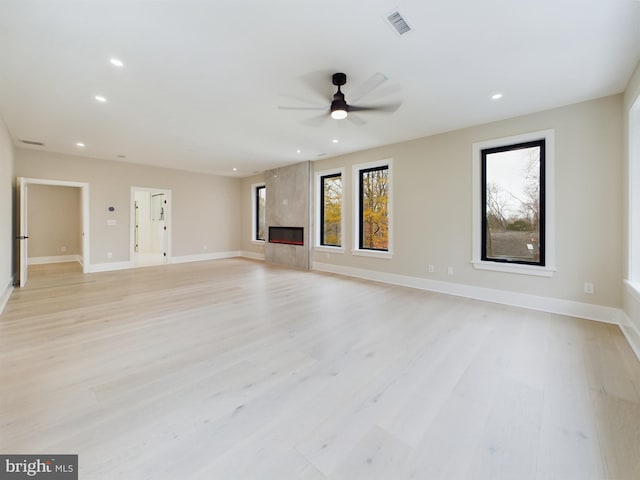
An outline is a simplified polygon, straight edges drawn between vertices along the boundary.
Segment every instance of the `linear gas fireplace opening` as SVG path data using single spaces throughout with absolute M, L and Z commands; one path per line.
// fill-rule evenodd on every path
M 269 226 L 269 242 L 274 243 L 294 245 L 304 245 L 304 227 L 291 227 Z

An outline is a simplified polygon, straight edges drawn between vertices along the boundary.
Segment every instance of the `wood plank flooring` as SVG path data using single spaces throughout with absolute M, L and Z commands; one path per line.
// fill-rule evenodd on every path
M 15 290 L 0 318 L 0 453 L 78 453 L 82 480 L 107 479 L 296 479 L 597 480 L 640 480 L 640 365 L 616 326 L 321 273 L 296 271 L 241 258 L 84 275 L 75 264 L 33 266 L 26 289 Z

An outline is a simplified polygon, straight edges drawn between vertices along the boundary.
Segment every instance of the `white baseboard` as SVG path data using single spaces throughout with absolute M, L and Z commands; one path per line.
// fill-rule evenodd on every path
M 212 253 L 191 255 L 172 257 L 170 258 L 168 263 L 173 264 L 203 261 L 222 259 L 242 256 L 240 251 L 230 251 L 228 252 L 218 252 Z
M 89 264 L 87 267 L 87 273 L 96 273 L 113 271 L 129 269 L 136 267 L 133 263 L 129 261 L 122 262 L 101 263 L 97 264 Z
M 247 258 L 256 260 L 260 260 L 264 261 L 265 257 L 264 258 L 264 253 L 258 253 L 247 251 L 242 251 L 240 256 Z
M 81 256 L 79 255 L 62 255 L 58 256 L 54 256 L 32 257 L 27 258 L 27 265 L 49 264 L 54 263 L 80 262 Z
M 212 260 L 236 257 L 241 256 L 239 251 L 232 251 L 230 252 L 222 252 L 172 257 L 169 258 L 167 264 L 175 264 L 193 262 Z M 131 261 L 125 261 L 123 262 L 117 262 L 94 264 L 89 264 L 87 267 L 87 273 L 95 273 L 130 269 L 140 267 Z M 143 267 L 147 265 L 139 265 Z
M 312 269 L 325 272 L 333 273 L 386 283 L 485 301 L 535 310 L 598 321 L 621 326 L 621 310 L 617 308 L 533 295 L 454 283 L 438 281 L 421 278 L 342 266 L 324 263 L 314 262 Z
M 640 331 L 638 328 L 625 312 L 622 313 L 621 329 L 623 333 L 629 344 L 639 360 L 640 360 Z
M 640 291 L 638 283 L 625 280 L 624 283 L 625 293 L 627 297 L 623 303 L 625 305 L 622 317 L 622 324 L 621 328 L 629 344 L 640 361 L 640 316 L 637 312 L 640 307 Z M 629 317 L 629 312 L 632 312 L 633 317 Z
M 12 276 L 10 283 L 0 292 L 0 314 L 2 313 L 12 293 L 14 288 L 13 285 L 15 280 Z

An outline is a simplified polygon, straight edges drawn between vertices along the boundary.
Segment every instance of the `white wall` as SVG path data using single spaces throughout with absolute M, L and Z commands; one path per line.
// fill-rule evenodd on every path
M 314 261 L 408 276 L 481 287 L 619 308 L 621 304 L 622 255 L 620 238 L 622 230 L 622 197 L 621 192 L 623 160 L 622 139 L 622 97 L 618 95 L 493 123 L 315 162 L 316 171 L 345 166 L 346 231 L 345 242 L 347 250 L 344 254 L 316 253 Z M 547 129 L 555 129 L 556 225 L 556 243 L 557 273 L 551 278 L 475 270 L 470 263 L 472 244 L 471 152 L 472 143 Z M 351 252 L 353 225 L 351 165 L 393 157 L 394 165 L 394 254 L 391 260 L 353 256 Z M 583 282 L 595 283 L 595 293 L 590 295 L 583 293 Z M 427 264 L 435 265 L 435 273 L 427 273 Z M 447 267 L 453 267 L 454 275 L 448 275 Z
M 2 118 L 0 116 L 0 224 L 3 228 L 0 228 L 0 313 L 9 295 L 13 279 L 14 268 L 13 263 L 13 248 L 15 232 L 13 228 L 14 184 L 14 149 L 8 131 Z
M 130 234 L 131 186 L 172 190 L 172 256 L 176 261 L 187 260 L 204 254 L 226 256 L 240 251 L 240 179 L 150 167 L 122 162 L 98 160 L 89 158 L 51 153 L 28 149 L 16 149 L 15 174 L 23 177 L 83 182 L 89 183 L 90 223 L 90 264 L 109 268 L 109 263 L 121 266 L 130 261 Z M 107 219 L 116 220 L 116 226 L 107 226 Z M 107 252 L 112 252 L 112 259 L 107 258 Z M 110 206 L 115 208 L 114 212 L 107 211 Z
M 369 278 L 389 279 L 414 285 L 445 286 L 444 291 L 467 293 L 471 291 L 479 297 L 490 299 L 495 292 L 502 292 L 501 301 L 523 294 L 531 296 L 514 302 L 536 307 L 536 298 L 547 302 L 539 308 L 579 313 L 583 316 L 616 322 L 622 302 L 622 234 L 623 132 L 622 94 L 551 110 L 314 162 L 314 172 L 344 167 L 346 230 L 344 236 L 345 253 L 313 252 L 313 262 L 317 268 L 340 272 L 360 274 Z M 555 130 L 556 264 L 557 270 L 551 278 L 477 270 L 471 265 L 472 241 L 472 143 L 547 129 Z M 362 257 L 351 254 L 353 242 L 353 218 L 352 165 L 392 158 L 394 163 L 394 189 L 393 210 L 394 250 L 392 259 Z M 243 207 L 245 229 L 251 224 L 250 203 L 246 202 Z M 593 282 L 596 291 L 591 295 L 583 293 L 584 282 Z M 244 182 L 243 194 L 249 195 L 249 184 L 260 179 L 255 177 Z M 255 252 L 257 247 L 247 243 L 243 233 L 243 249 Z M 428 264 L 436 266 L 433 273 L 428 273 Z M 447 273 L 448 267 L 453 267 L 453 276 Z
M 81 255 L 81 224 L 81 188 L 75 187 L 29 184 L 27 188 L 27 209 L 29 241 L 28 250 L 29 259 L 48 257 Z

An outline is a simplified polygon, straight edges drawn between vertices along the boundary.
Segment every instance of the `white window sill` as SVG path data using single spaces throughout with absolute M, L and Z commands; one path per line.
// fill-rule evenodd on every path
M 386 251 L 367 250 L 359 249 L 354 249 L 351 253 L 355 256 L 360 256 L 376 258 L 391 259 L 393 255 L 392 252 Z
M 344 247 L 335 247 L 329 246 L 319 245 L 314 247 L 314 250 L 318 252 L 332 253 L 337 254 L 344 254 L 345 250 Z
M 509 264 L 496 262 L 478 261 L 471 261 L 475 269 L 501 272 L 506 273 L 524 274 L 525 275 L 548 277 L 552 277 L 556 270 L 555 268 L 548 266 L 543 267 L 530 265 L 514 264 Z

